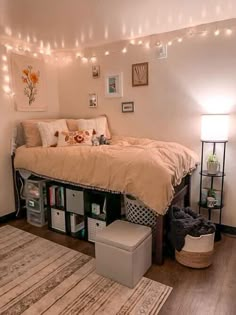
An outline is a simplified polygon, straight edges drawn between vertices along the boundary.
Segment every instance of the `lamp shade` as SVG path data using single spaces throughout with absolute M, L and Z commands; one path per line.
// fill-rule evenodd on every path
M 202 115 L 201 128 L 201 140 L 204 141 L 211 141 L 215 142 L 220 141 L 228 141 L 228 137 L 229 115 Z

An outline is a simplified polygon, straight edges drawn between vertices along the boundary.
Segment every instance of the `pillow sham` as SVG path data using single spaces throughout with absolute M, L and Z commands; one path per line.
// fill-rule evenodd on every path
M 96 135 L 99 136 L 104 135 L 107 139 L 111 139 L 111 134 L 109 130 L 108 125 L 107 117 L 105 116 L 101 116 L 91 119 L 78 119 L 77 121 L 77 125 L 79 130 L 84 130 L 93 129 L 96 131 Z
M 65 118 L 51 122 L 38 122 L 38 127 L 42 142 L 42 146 L 45 147 L 55 146 L 57 145 L 58 137 L 58 133 L 62 131 L 68 131 L 68 129 Z
M 57 146 L 62 146 L 81 145 L 92 145 L 93 128 L 88 130 L 74 131 L 63 131 L 59 132 Z
M 30 120 L 26 120 L 21 122 L 23 128 L 24 138 L 25 143 L 26 147 L 33 147 L 42 146 L 42 142 L 39 130 L 38 128 L 38 124 L 40 121 L 47 122 L 55 121 L 55 119 L 47 119 L 43 120 L 39 119 L 34 119 Z

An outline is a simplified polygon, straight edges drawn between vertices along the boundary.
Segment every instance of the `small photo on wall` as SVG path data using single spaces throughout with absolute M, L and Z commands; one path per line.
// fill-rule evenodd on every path
M 92 77 L 95 78 L 99 78 L 100 76 L 100 66 L 98 65 L 92 65 Z
M 95 93 L 90 93 L 89 96 L 89 107 L 92 108 L 96 108 L 97 106 L 97 94 Z
M 134 112 L 134 102 L 122 102 L 122 111 L 123 113 L 127 113 Z

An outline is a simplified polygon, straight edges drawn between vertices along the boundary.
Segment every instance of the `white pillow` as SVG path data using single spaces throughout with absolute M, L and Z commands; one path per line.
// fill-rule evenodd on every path
M 77 125 L 79 130 L 86 130 L 93 129 L 96 131 L 96 135 L 99 136 L 104 135 L 107 139 L 111 139 L 111 135 L 108 126 L 107 117 L 105 116 L 101 116 L 96 118 L 90 119 L 78 119 L 77 121 Z
M 60 119 L 62 120 L 58 120 L 50 122 L 38 122 L 38 127 L 40 134 L 42 142 L 43 147 L 47 147 L 54 146 L 57 144 L 58 138 L 58 133 L 62 131 L 68 131 L 68 129 L 67 124 L 65 119 Z

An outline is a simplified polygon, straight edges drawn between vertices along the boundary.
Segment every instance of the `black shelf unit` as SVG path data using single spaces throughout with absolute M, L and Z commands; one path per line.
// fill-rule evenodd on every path
M 84 188 L 76 186 L 55 181 L 47 181 L 46 185 L 47 197 L 48 223 L 48 229 L 61 233 L 73 236 L 74 237 L 88 241 L 88 217 L 98 220 L 106 222 L 106 226 L 115 220 L 120 218 L 121 208 L 121 194 L 116 194 L 107 192 Z M 67 190 L 79 191 L 83 192 L 84 206 L 84 216 L 80 215 L 81 219 L 83 216 L 84 224 L 84 228 L 77 232 L 72 234 L 71 228 L 70 215 L 74 212 L 67 209 Z M 52 227 L 51 208 L 65 212 L 64 213 L 65 225 L 65 231 L 63 232 L 55 229 Z M 50 198 L 50 187 L 53 186 L 62 187 L 64 196 L 64 204 L 65 205 L 61 206 L 56 203 L 55 205 L 51 205 Z M 106 197 L 106 213 L 102 213 L 98 215 L 92 213 L 92 203 L 96 203 L 99 204 L 101 209 Z
M 199 213 L 201 212 L 201 208 L 204 208 L 208 210 L 208 219 L 211 220 L 212 209 L 213 210 L 218 210 L 219 212 L 219 225 L 221 225 L 222 215 L 222 210 L 224 206 L 223 200 L 224 184 L 224 179 L 226 175 L 225 172 L 225 161 L 226 147 L 227 141 L 203 141 L 202 139 L 201 144 L 202 142 L 201 155 L 201 160 L 200 181 L 200 185 L 199 204 L 198 202 L 199 208 Z M 209 174 L 208 171 L 203 169 L 204 152 L 204 148 L 205 144 L 211 144 L 212 146 L 212 154 L 216 154 L 216 150 L 217 144 L 219 144 L 223 145 L 223 151 L 222 168 L 220 171 L 215 174 Z M 220 197 L 221 195 L 220 201 L 220 205 L 219 205 L 212 207 L 208 207 L 206 203 L 202 203 L 202 195 L 203 181 L 203 177 L 209 177 L 210 179 L 210 185 L 209 189 L 213 190 L 214 188 L 214 181 L 217 177 L 221 179 Z

